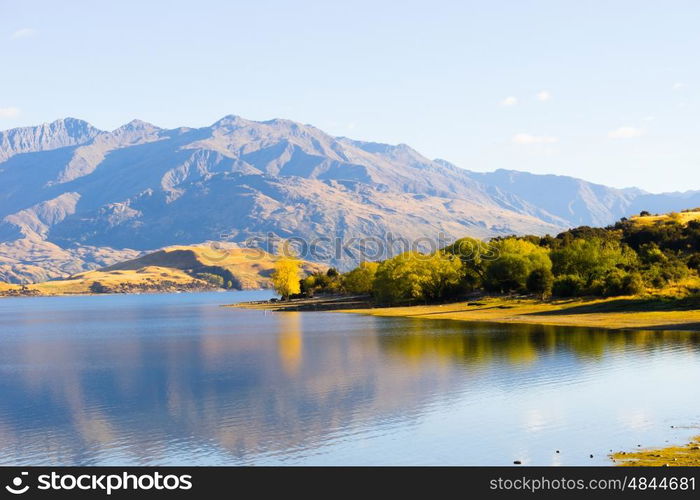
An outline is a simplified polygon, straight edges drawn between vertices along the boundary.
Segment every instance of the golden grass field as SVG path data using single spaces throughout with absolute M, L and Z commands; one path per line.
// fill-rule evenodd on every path
M 395 316 L 430 319 L 444 319 L 460 321 L 536 324 L 616 329 L 687 330 L 692 331 L 700 331 L 700 299 L 696 297 L 681 299 L 669 299 L 661 297 L 621 297 L 594 299 L 578 299 L 555 300 L 545 302 L 530 298 L 512 298 L 489 297 L 478 299 L 472 302 L 461 302 L 446 304 L 360 309 L 346 309 L 341 312 L 359 313 L 380 316 Z
M 210 245 L 188 246 L 172 246 L 135 259 L 117 264 L 104 269 L 105 271 L 134 270 L 153 265 L 184 271 L 205 267 L 218 267 L 230 271 L 244 289 L 266 288 L 270 286 L 269 276 L 273 272 L 276 256 L 259 249 L 240 248 L 222 243 L 217 243 Z M 309 273 L 315 271 L 325 270 L 327 266 L 303 261 L 302 267 L 303 271 Z

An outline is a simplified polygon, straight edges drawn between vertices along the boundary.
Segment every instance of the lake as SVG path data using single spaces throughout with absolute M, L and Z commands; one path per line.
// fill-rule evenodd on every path
M 700 334 L 679 332 L 623 332 L 544 326 L 511 326 L 368 316 L 329 312 L 277 313 L 219 307 L 223 304 L 271 297 L 269 291 L 220 293 L 16 298 L 0 299 L 0 465 L 342 465 L 412 464 L 507 465 L 518 459 L 529 465 L 608 465 L 608 451 L 685 442 L 699 432 Z

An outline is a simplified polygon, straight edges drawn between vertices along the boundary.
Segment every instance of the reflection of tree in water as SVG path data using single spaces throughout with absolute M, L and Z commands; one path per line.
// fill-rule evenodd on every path
M 303 336 L 301 326 L 301 312 L 287 312 L 279 314 L 280 320 L 279 324 L 278 343 L 278 350 L 282 366 L 285 372 L 289 375 L 293 375 L 297 373 L 301 365 L 302 360 L 303 340 Z
M 600 358 L 606 354 L 630 350 L 649 352 L 662 347 L 666 348 L 670 345 L 697 348 L 700 343 L 700 333 L 676 331 L 622 331 L 546 325 L 518 324 L 464 323 L 446 320 L 429 320 L 413 319 L 408 327 L 402 328 L 402 334 L 380 336 L 380 345 L 390 353 L 416 362 L 429 357 L 440 357 L 473 364 L 484 364 L 500 361 L 518 364 L 535 362 L 542 354 L 570 353 L 583 358 L 592 359 Z

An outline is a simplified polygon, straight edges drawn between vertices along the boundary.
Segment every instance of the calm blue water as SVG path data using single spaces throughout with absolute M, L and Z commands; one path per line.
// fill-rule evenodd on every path
M 267 292 L 221 293 L 0 299 L 0 464 L 67 465 L 348 464 L 508 464 L 605 464 L 608 451 L 681 442 L 699 433 L 700 407 L 696 389 L 700 383 L 700 336 L 669 332 L 614 333 L 594 330 L 504 326 L 328 313 L 274 313 L 218 307 L 225 303 L 269 297 Z

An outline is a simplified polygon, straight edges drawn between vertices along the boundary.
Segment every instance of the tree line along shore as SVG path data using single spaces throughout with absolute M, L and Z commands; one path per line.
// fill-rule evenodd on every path
M 553 236 L 514 236 L 493 238 L 487 242 L 465 237 L 433 253 L 406 252 L 380 262 L 363 262 L 345 274 L 333 269 L 300 277 L 299 262 L 293 255 L 280 256 L 272 276 L 273 285 L 281 297 L 280 301 L 244 306 L 280 310 L 344 310 L 391 316 L 407 316 L 475 321 L 517 322 L 617 328 L 681 329 L 700 330 L 700 208 L 677 213 L 654 215 L 645 212 L 605 228 L 577 227 Z

